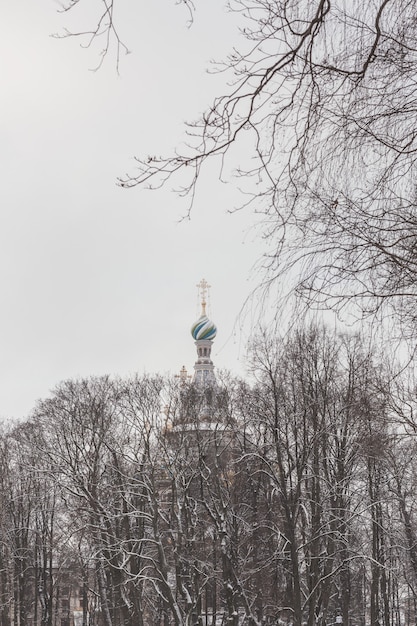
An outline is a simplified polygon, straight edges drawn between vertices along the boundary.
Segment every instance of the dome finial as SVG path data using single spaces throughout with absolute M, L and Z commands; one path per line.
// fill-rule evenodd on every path
M 201 298 L 201 315 L 205 317 L 206 313 L 207 299 L 210 287 L 211 287 L 204 278 L 203 278 L 197 286 L 198 290 L 199 298 Z
M 206 310 L 209 290 L 210 286 L 204 278 L 197 286 L 198 290 L 198 297 L 201 302 L 201 315 L 191 327 L 191 333 L 196 345 L 198 358 L 194 366 L 195 374 L 194 372 L 193 383 L 205 386 L 216 386 L 216 381 L 214 373 L 214 366 L 210 357 L 212 344 L 217 333 L 217 329 L 214 323 L 207 317 Z
M 191 329 L 191 334 L 196 341 L 203 340 L 212 340 L 216 337 L 217 330 L 215 325 L 212 321 L 208 319 L 206 312 L 207 303 L 210 286 L 205 279 L 202 279 L 198 285 L 197 283 L 198 293 L 198 298 L 201 303 L 201 314 L 197 321 L 193 325 Z

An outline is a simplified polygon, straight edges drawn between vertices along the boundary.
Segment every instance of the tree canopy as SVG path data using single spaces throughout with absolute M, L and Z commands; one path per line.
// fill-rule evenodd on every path
M 69 599 L 77 617 L 92 626 L 207 626 L 221 623 L 236 626 L 330 626 L 335 623 L 392 626 L 415 624 L 417 612 L 416 411 L 415 381 L 390 382 L 386 356 L 366 350 L 361 337 L 337 335 L 321 327 L 312 326 L 294 331 L 284 339 L 265 334 L 254 339 L 250 351 L 250 381 L 220 376 L 209 416 L 207 390 L 188 380 L 145 375 L 126 380 L 103 377 L 63 381 L 48 398 L 39 402 L 28 421 L 0 431 L 0 613 L 3 626 L 52 626 L 69 618 Z

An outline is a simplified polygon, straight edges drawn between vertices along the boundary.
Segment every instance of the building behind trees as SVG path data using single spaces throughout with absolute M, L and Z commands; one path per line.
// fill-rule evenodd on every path
M 265 333 L 253 341 L 249 351 L 250 382 L 215 373 L 210 351 L 217 329 L 203 311 L 192 330 L 198 353 L 192 379 L 184 369 L 174 379 L 146 375 L 126 380 L 104 377 L 62 382 L 25 423 L 3 429 L 0 442 L 0 626 L 170 626 L 320 624 L 401 626 L 416 624 L 417 566 L 415 512 L 415 396 L 413 383 L 392 382 L 380 356 L 366 351 L 360 337 L 340 336 L 316 326 L 298 329 L 284 340 Z

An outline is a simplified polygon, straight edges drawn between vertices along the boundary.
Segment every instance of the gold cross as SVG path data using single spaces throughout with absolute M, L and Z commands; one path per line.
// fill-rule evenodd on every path
M 187 380 L 193 378 L 191 377 L 193 376 L 189 375 L 184 365 L 183 366 L 178 375 L 175 375 L 175 378 L 179 378 L 181 386 L 183 386 L 189 381 Z
M 198 289 L 199 297 L 201 297 L 201 299 L 202 315 L 206 315 L 206 308 L 207 302 L 206 298 L 207 298 L 210 287 L 211 287 L 204 278 L 200 281 L 200 283 L 196 285 Z

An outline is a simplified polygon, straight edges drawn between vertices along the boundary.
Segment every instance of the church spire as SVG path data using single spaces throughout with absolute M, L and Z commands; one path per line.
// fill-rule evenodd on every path
M 201 315 L 191 328 L 191 333 L 194 339 L 197 350 L 197 360 L 194 366 L 194 373 L 193 382 L 205 386 L 216 386 L 216 381 L 214 371 L 214 366 L 211 360 L 211 349 L 213 341 L 217 333 L 217 329 L 215 325 L 206 315 L 207 300 L 210 286 L 204 278 L 197 286 L 199 297 L 201 300 Z

